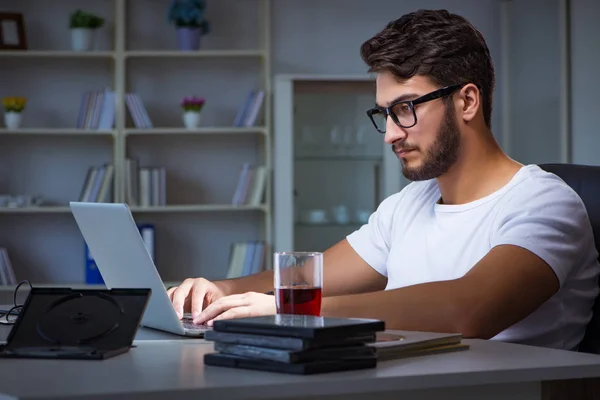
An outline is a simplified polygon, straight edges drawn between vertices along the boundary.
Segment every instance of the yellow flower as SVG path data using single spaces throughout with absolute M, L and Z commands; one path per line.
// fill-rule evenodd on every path
M 14 97 L 6 97 L 2 99 L 2 103 L 5 110 L 7 112 L 13 111 L 14 112 L 21 112 L 24 110 L 27 100 L 25 97 L 12 96 Z

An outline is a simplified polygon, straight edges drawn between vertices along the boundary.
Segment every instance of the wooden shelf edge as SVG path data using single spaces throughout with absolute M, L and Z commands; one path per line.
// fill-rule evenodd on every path
M 255 127 L 203 127 L 195 129 L 188 129 L 179 127 L 167 128 L 166 127 L 145 129 L 143 128 L 134 128 L 126 129 L 123 131 L 125 135 L 190 135 L 228 135 L 251 134 L 267 134 L 267 128 L 260 126 Z
M 132 213 L 159 213 L 196 212 L 228 212 L 251 211 L 266 211 L 266 206 L 264 205 L 257 206 L 247 205 L 239 205 L 239 206 L 227 204 L 203 204 L 195 205 L 178 205 L 156 206 L 148 206 L 144 207 L 138 206 L 134 206 L 130 207 Z
M 68 58 L 74 58 L 78 59 L 85 58 L 105 58 L 109 59 L 114 57 L 116 53 L 113 51 L 86 51 L 56 50 L 0 50 L 0 58 L 62 58 L 60 59 Z
M 239 205 L 239 206 L 227 204 L 190 204 L 188 205 L 145 206 L 147 207 L 137 206 L 130 206 L 131 213 L 167 213 L 188 212 L 192 213 L 197 212 L 227 212 L 250 211 L 267 211 L 267 205 L 252 206 L 254 205 Z M 16 208 L 4 207 L 0 207 L 0 214 L 16 214 L 71 213 L 70 206 L 35 206 L 33 207 L 20 207 Z
M 63 135 L 70 136 L 68 135 L 77 136 L 115 136 L 118 131 L 114 130 L 80 129 L 74 128 L 21 128 L 14 130 L 0 128 L 0 135 L 47 135 L 52 136 Z
M 35 206 L 33 207 L 19 207 L 15 208 L 9 207 L 0 207 L 0 214 L 37 214 L 50 213 L 48 214 L 57 213 L 71 213 L 69 206 Z
M 169 50 L 128 50 L 123 53 L 126 58 L 227 58 L 250 57 L 264 57 L 265 51 L 258 49 L 241 49 L 237 50 L 207 50 L 191 51 Z

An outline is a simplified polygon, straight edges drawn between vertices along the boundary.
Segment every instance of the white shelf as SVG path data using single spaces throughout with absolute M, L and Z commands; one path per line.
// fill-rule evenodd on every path
M 0 214 L 30 214 L 53 213 L 70 213 L 70 208 L 67 206 L 35 206 L 33 207 L 22 207 L 14 208 L 4 207 L 0 207 Z
M 0 57 L 23 58 L 96 58 L 114 58 L 115 53 L 111 51 L 89 51 L 85 52 L 53 50 L 0 50 Z
M 268 131 L 263 127 L 209 127 L 194 129 L 189 129 L 178 127 L 172 128 L 163 128 L 141 129 L 128 129 L 124 131 L 126 135 L 170 135 L 174 134 L 181 135 L 228 135 L 251 134 L 261 134 L 265 135 Z
M 97 135 L 111 135 L 111 136 L 116 134 L 116 130 L 99 130 L 87 129 L 65 128 L 21 128 L 14 130 L 0 128 L 0 135 L 73 135 L 75 136 L 80 135 L 84 136 Z
M 128 51 L 124 52 L 124 56 L 130 58 L 225 58 L 248 57 L 264 57 L 265 53 L 261 50 L 210 50 L 190 51 L 168 50 L 138 50 L 136 51 Z
M 348 227 L 352 228 L 356 228 L 368 223 L 366 222 L 351 221 L 346 223 L 327 222 L 319 223 L 311 223 L 299 222 L 295 223 L 295 227 L 300 228 L 348 228 Z
M 199 205 L 178 205 L 156 206 L 149 206 L 145 207 L 137 206 L 131 207 L 132 213 L 165 213 L 188 212 L 213 212 L 220 211 L 218 212 L 241 211 L 266 211 L 266 206 L 262 205 L 258 206 L 244 205 L 214 204 L 201 204 Z
M 317 155 L 315 156 L 296 156 L 294 161 L 311 161 L 334 162 L 353 161 L 357 161 L 376 162 L 383 161 L 383 156 L 356 155 Z
M 9 255 L 15 254 L 16 276 L 56 286 L 91 287 L 80 281 L 83 266 L 83 242 L 75 230 L 68 200 L 77 198 L 90 167 L 112 162 L 114 168 L 111 201 L 126 204 L 130 174 L 127 159 L 136 159 L 138 168 L 165 167 L 169 204 L 162 206 L 130 206 L 135 219 L 156 225 L 157 265 L 167 264 L 164 279 L 170 281 L 195 276 L 225 276 L 231 240 L 264 240 L 270 247 L 272 239 L 272 150 L 270 9 L 272 0 L 244 1 L 235 17 L 227 14 L 227 6 L 217 1 L 214 5 L 215 24 L 232 24 L 231 36 L 215 38 L 221 47 L 206 48 L 203 41 L 199 51 L 183 51 L 171 46 L 174 39 L 155 38 L 156 31 L 175 35 L 173 27 L 167 27 L 162 4 L 144 4 L 144 13 L 140 14 L 141 6 L 126 0 L 113 0 L 95 11 L 109 17 L 109 23 L 97 37 L 96 48 L 108 51 L 71 52 L 68 39 L 58 35 L 63 30 L 51 22 L 69 11 L 63 3 L 41 8 L 32 3 L 23 5 L 24 11 L 43 28 L 57 34 L 46 40 L 50 49 L 0 50 L 0 62 L 24 66 L 15 77 L 4 75 L 4 83 L 14 95 L 26 96 L 31 102 L 20 129 L 6 129 L 0 115 L 0 141 L 10 174 L 4 183 L 6 193 L 41 195 L 50 204 L 20 208 L 0 208 L 0 219 L 10 220 L 0 233 L 9 240 Z M 268 172 L 263 205 L 232 205 L 228 195 L 215 199 L 203 198 L 208 192 L 230 190 L 232 195 L 244 161 L 264 165 Z M 117 95 L 113 128 L 108 130 L 76 129 L 76 121 L 84 92 L 109 88 Z M 180 119 L 179 98 L 192 93 L 208 98 L 211 106 L 202 113 L 210 113 L 198 129 L 186 129 Z M 250 91 L 260 89 L 266 93 L 257 126 L 237 127 L 224 114 L 236 113 Z M 136 129 L 124 94 L 139 93 L 155 128 Z M 191 237 L 190 241 L 173 241 L 166 237 L 171 232 Z M 156 22 L 156 29 L 141 28 L 142 20 Z M 35 249 L 35 257 L 17 259 L 31 249 Z M 37 226 L 39 218 L 47 219 L 42 227 Z M 252 68 L 239 68 L 239 63 L 248 63 Z M 255 16 L 257 20 L 247 24 L 245 20 Z M 141 15 L 143 20 L 126 16 Z M 203 200 L 217 204 L 198 204 Z M 202 266 L 192 262 L 202 259 Z M 50 244 L 48 235 L 55 235 Z M 22 89 L 19 82 L 27 83 Z
M 146 206 L 148 207 L 136 206 L 129 207 L 133 213 L 174 213 L 197 212 L 225 212 L 248 211 L 266 211 L 267 207 L 264 205 L 257 206 L 247 205 L 213 204 L 192 204 L 188 205 Z M 33 207 L 20 207 L 16 208 L 0 207 L 0 214 L 17 214 L 70 213 L 71 211 L 68 206 L 35 206 Z

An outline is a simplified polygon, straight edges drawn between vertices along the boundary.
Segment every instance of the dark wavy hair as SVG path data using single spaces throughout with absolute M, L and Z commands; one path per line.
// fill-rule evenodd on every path
M 495 81 L 494 69 L 489 50 L 482 34 L 464 17 L 451 13 L 446 10 L 417 10 L 389 23 L 383 30 L 362 44 L 360 49 L 361 57 L 368 66 L 371 73 L 390 72 L 400 80 L 405 80 L 417 75 L 427 76 L 441 87 L 459 83 L 473 83 L 479 87 L 482 95 L 482 104 L 484 119 L 487 126 L 491 128 L 492 97 Z

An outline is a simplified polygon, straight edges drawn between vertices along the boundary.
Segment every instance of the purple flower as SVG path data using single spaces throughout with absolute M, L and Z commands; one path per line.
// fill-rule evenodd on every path
M 185 96 L 180 102 L 180 106 L 186 111 L 191 111 L 200 112 L 202 109 L 205 103 L 205 99 L 200 97 L 194 96 Z

